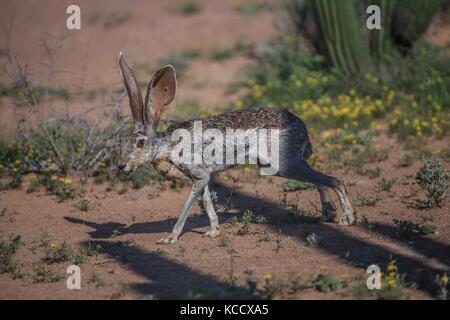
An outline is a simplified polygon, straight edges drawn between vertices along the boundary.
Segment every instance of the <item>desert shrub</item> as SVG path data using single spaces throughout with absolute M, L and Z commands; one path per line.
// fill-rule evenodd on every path
M 399 238 L 404 239 L 411 239 L 414 235 L 421 234 L 426 235 L 434 233 L 436 231 L 436 227 L 432 225 L 426 224 L 416 224 L 410 221 L 406 220 L 400 220 L 394 219 L 393 222 L 396 230 L 396 234 Z
M 19 274 L 16 264 L 12 260 L 12 258 L 15 253 L 20 245 L 21 245 L 22 241 L 20 236 L 12 237 L 8 242 L 0 241 L 0 274 L 5 273 L 10 273 L 14 276 Z
M 372 197 L 368 196 L 366 196 L 360 193 L 358 193 L 356 197 L 356 204 L 361 207 L 374 207 L 379 200 L 381 200 L 382 199 L 376 196 Z
M 50 244 L 50 246 L 46 247 L 45 250 L 45 255 L 42 260 L 49 264 L 65 262 L 69 261 L 72 259 L 74 252 L 73 248 L 65 241 L 62 242 L 62 243 L 58 245 L 54 244 Z
M 97 287 L 104 287 L 105 285 L 105 281 L 97 274 L 96 273 L 92 273 L 89 278 L 88 283 L 93 284 Z
M 449 171 L 442 169 L 441 160 L 438 156 L 433 156 L 429 159 L 422 159 L 422 166 L 417 173 L 416 178 L 419 182 L 420 186 L 426 191 L 427 200 L 427 204 L 432 207 L 440 207 L 445 199 L 446 199 L 449 185 Z
M 271 274 L 266 274 L 264 277 L 264 282 L 261 289 L 259 291 L 260 295 L 266 299 L 270 299 L 277 295 L 281 294 L 287 289 L 287 285 L 286 283 L 282 278 L 276 277 Z
M 90 200 L 86 198 L 82 198 L 78 203 L 74 205 L 78 210 L 86 212 L 90 209 L 91 205 L 91 204 Z
M 55 273 L 51 270 L 45 265 L 40 264 L 40 265 L 35 266 L 33 269 L 34 273 L 33 278 L 33 283 L 50 283 L 55 282 L 60 280 L 64 277 L 63 276 Z
M 395 184 L 396 180 L 395 178 L 385 178 L 383 177 L 378 183 L 377 185 L 379 190 L 384 191 L 390 191 L 391 187 Z
M 327 274 L 322 273 L 317 276 L 318 277 L 314 280 L 314 284 L 317 290 L 321 292 L 327 292 L 334 291 L 347 287 L 347 282 L 345 281 L 340 281 L 331 276 Z
M 255 217 L 252 211 L 248 210 L 246 210 L 240 220 L 241 224 L 242 223 L 240 227 L 237 232 L 237 235 L 243 236 L 249 234 L 251 229 L 251 223 L 253 223 L 255 218 Z

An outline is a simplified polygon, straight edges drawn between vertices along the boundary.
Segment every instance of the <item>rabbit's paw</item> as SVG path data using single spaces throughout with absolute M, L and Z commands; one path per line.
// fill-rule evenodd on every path
M 339 224 L 344 226 L 348 226 L 355 225 L 356 223 L 356 219 L 354 215 L 353 214 L 351 215 L 346 215 L 340 218 L 339 220 Z
M 218 229 L 212 229 L 207 232 L 203 234 L 203 237 L 207 237 L 214 238 L 220 235 L 220 230 Z
M 168 236 L 161 239 L 156 242 L 158 244 L 173 244 L 177 243 L 177 236 L 171 234 L 171 235 Z

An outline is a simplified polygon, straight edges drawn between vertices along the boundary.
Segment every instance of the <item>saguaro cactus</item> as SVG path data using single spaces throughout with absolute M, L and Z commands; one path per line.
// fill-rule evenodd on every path
M 346 75 L 351 75 L 356 74 L 360 71 L 366 69 L 370 64 L 370 58 L 367 45 L 363 38 L 354 5 L 352 0 L 341 0 L 337 1 L 329 0 L 313 0 L 313 5 L 319 28 L 325 43 L 326 54 L 334 65 L 340 69 Z
M 380 7 L 381 21 L 381 29 L 374 29 L 369 31 L 369 41 L 371 53 L 376 59 L 382 59 L 386 55 L 392 50 L 391 27 L 393 14 L 398 0 L 376 0 L 374 1 L 370 1 L 370 4 L 378 5 Z M 369 4 L 369 0 L 365 3 Z
M 381 60 L 395 50 L 406 53 L 426 30 L 439 6 L 440 0 L 367 0 L 360 2 L 353 0 L 289 0 L 291 4 L 288 9 L 300 12 L 290 13 L 300 34 L 304 36 L 312 42 L 316 50 L 326 56 L 331 64 L 341 70 L 344 75 L 353 75 L 372 67 L 372 59 Z M 357 9 L 362 9 L 361 4 L 365 8 L 371 4 L 379 5 L 381 12 L 381 30 L 374 29 L 364 32 L 365 25 L 357 13 Z M 321 34 L 307 34 L 308 25 L 305 21 L 311 11 L 314 23 Z

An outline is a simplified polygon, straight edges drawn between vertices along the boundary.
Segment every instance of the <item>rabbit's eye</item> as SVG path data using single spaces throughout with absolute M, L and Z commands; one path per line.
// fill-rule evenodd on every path
M 137 141 L 136 146 L 139 148 L 143 148 L 145 144 L 145 140 L 143 139 L 141 139 Z

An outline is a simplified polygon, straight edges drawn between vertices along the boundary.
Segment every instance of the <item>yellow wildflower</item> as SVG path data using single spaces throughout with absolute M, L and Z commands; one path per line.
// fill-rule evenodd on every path
M 273 278 L 272 274 L 268 273 L 269 274 L 266 274 L 263 276 L 264 280 L 269 281 L 273 279 Z
M 449 281 L 449 278 L 446 273 L 442 276 L 441 280 L 444 285 L 447 285 Z
M 390 271 L 397 271 L 398 269 L 396 265 L 392 263 L 388 265 L 387 270 Z

